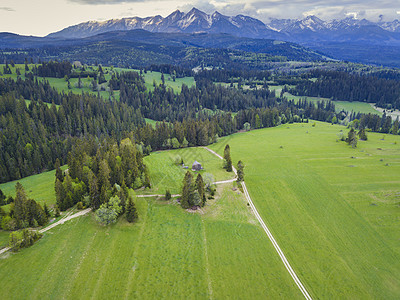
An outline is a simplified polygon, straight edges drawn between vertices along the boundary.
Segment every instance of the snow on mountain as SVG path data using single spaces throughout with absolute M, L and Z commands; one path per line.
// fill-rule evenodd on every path
M 283 28 L 281 31 L 290 32 L 309 30 L 314 32 L 326 29 L 326 23 L 317 17 L 315 16 L 310 15 L 305 18 L 304 19 L 289 23 L 289 25 Z
M 251 37 L 272 37 L 275 31 L 259 20 L 243 15 L 239 15 L 231 17 L 225 16 L 216 11 L 212 14 L 207 14 L 193 7 L 189 12 L 185 13 L 176 10 L 165 18 L 158 16 L 143 18 L 136 17 L 113 20 L 115 19 L 99 22 L 95 21 L 91 21 L 68 27 L 58 32 L 53 33 L 48 36 L 53 37 L 74 38 L 91 36 L 97 34 L 115 30 L 123 30 L 142 29 L 154 32 L 202 32 L 227 33 Z
M 378 23 L 379 26 L 384 29 L 391 32 L 400 32 L 400 21 L 396 19 L 397 20 L 395 20 L 391 22 L 382 22 Z
M 90 21 L 69 27 L 49 35 L 50 37 L 69 38 L 83 38 L 111 31 L 141 29 L 152 32 L 189 33 L 205 32 L 214 33 L 226 33 L 242 37 L 275 39 L 299 42 L 335 40 L 340 42 L 358 40 L 369 41 L 377 43 L 383 41 L 400 40 L 400 21 L 374 23 L 365 19 L 350 17 L 340 20 L 324 21 L 313 15 L 308 16 L 300 20 L 294 19 L 271 19 L 268 25 L 259 20 L 251 17 L 242 15 L 232 16 L 226 16 L 216 11 L 212 14 L 208 14 L 193 7 L 189 12 L 185 13 L 177 10 L 164 18 L 160 15 L 143 18 L 137 17 L 109 20 L 100 22 Z

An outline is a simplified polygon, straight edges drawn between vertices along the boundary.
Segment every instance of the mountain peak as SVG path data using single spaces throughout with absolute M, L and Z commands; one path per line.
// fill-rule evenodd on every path
M 195 15 L 202 14 L 200 15 L 205 15 L 207 14 L 194 7 L 186 14 L 189 15 Z

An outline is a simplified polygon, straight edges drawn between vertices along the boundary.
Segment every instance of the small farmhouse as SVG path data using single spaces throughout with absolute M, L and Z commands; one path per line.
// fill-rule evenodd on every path
M 196 161 L 195 161 L 192 166 L 192 171 L 198 171 L 203 169 L 200 163 Z

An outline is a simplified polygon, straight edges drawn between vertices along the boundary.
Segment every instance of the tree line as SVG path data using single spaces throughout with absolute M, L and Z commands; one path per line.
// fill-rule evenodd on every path
M 391 109 L 393 108 L 400 109 L 400 81 L 393 79 L 387 79 L 382 75 L 383 78 L 372 76 L 350 74 L 346 72 L 332 71 L 315 70 L 303 76 L 306 80 L 299 82 L 296 87 L 289 90 L 291 94 L 301 96 L 309 96 L 329 98 L 335 100 L 350 101 L 358 101 L 362 102 L 375 103 L 380 107 Z M 316 78 L 316 80 L 309 80 L 309 78 Z

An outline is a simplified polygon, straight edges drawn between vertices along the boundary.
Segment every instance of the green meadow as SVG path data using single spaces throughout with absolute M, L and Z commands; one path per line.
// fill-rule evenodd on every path
M 222 139 L 209 147 L 223 155 L 224 144 L 229 143 L 233 162 L 240 160 L 245 162 L 245 179 L 252 200 L 300 279 L 314 299 L 398 299 L 400 295 L 400 136 L 368 133 L 368 141 L 359 141 L 355 149 L 340 141 L 340 136 L 348 131 L 345 127 L 318 122 L 314 128 L 311 123 L 284 125 L 278 127 L 239 133 Z M 47 299 L 51 298 L 82 299 L 138 298 L 143 299 L 165 298 L 220 299 L 301 299 L 302 295 L 287 272 L 270 242 L 248 207 L 243 195 L 233 188 L 232 182 L 218 186 L 216 198 L 209 201 L 201 211 L 193 212 L 182 210 L 175 198 L 168 202 L 150 198 L 135 198 L 140 220 L 130 225 L 122 216 L 117 223 L 107 227 L 98 225 L 92 214 L 72 220 L 47 232 L 37 244 L 18 253 L 7 253 L 0 256 L 0 280 L 2 284 L 2 299 Z M 179 193 L 185 170 L 174 163 L 179 156 L 189 168 L 195 159 L 205 167 L 201 174 L 211 173 L 216 181 L 232 178 L 232 174 L 223 170 L 221 161 L 203 148 L 187 148 L 176 150 L 155 152 L 144 158 L 150 170 L 153 189 L 136 193 L 164 194 L 168 187 L 172 193 Z M 54 171 L 21 179 L 31 197 L 54 204 Z M 15 182 L 1 185 L 3 191 L 13 190 Z M 7 240 L 7 233 L 0 232 L 0 245 Z
M 310 124 L 283 125 L 275 128 L 240 133 L 223 139 L 211 147 L 222 155 L 225 142 L 229 143 L 233 161 L 243 160 L 245 164 L 245 178 L 250 195 L 265 222 L 270 229 L 305 286 L 315 298 L 328 299 L 332 298 L 361 299 L 399 299 L 400 295 L 400 152 L 400 136 L 368 133 L 368 141 L 359 141 L 357 148 L 353 149 L 344 142 L 338 141 L 342 131 L 346 135 L 348 130 L 344 127 L 317 122 L 315 128 Z
M 122 298 L 155 299 L 159 298 L 178 299 L 219 299 L 228 298 L 273 299 L 280 298 L 301 299 L 301 294 L 287 272 L 261 228 L 247 206 L 242 193 L 232 190 L 232 184 L 226 184 L 218 187 L 216 199 L 210 200 L 202 210 L 194 213 L 183 210 L 174 199 L 170 202 L 139 197 L 135 201 L 140 218 L 135 224 L 129 224 L 122 218 L 115 224 L 105 228 L 97 224 L 92 214 L 72 220 L 47 232 L 41 240 L 33 246 L 18 253 L 6 253 L 0 257 L 0 280 L 2 284 L 2 299 L 49 299 L 54 298 L 77 299 L 111 299 Z M 166 151 L 153 154 L 146 158 L 152 175 L 164 157 L 166 171 L 175 172 L 176 166 L 169 164 L 172 154 Z M 159 184 L 164 189 L 171 184 L 176 186 L 181 182 L 180 177 L 178 182 L 168 181 Z M 191 155 L 181 150 L 176 152 L 188 159 Z M 194 152 L 193 156 L 199 157 L 198 149 L 186 150 Z M 215 171 L 220 161 L 215 157 Z M 206 162 L 207 168 L 214 169 L 210 162 Z
M 43 205 L 45 202 L 48 206 L 56 203 L 55 194 L 54 184 L 55 180 L 55 170 L 51 170 L 53 171 L 44 172 L 40 174 L 27 177 L 17 180 L 1 184 L 0 183 L 0 188 L 6 196 L 10 196 L 15 197 L 15 186 L 18 181 L 23 185 L 28 197 L 37 201 Z M 62 166 L 61 170 L 65 170 L 68 166 Z
M 340 101 L 334 100 L 336 101 L 332 101 L 335 105 L 336 112 L 339 112 L 343 110 L 347 112 L 363 113 L 368 114 L 368 113 L 382 115 L 382 113 L 374 109 L 369 103 L 356 101 L 351 102 L 345 101 Z M 301 99 L 305 99 L 310 102 L 316 103 L 319 101 L 330 101 L 331 99 L 319 97 L 313 97 L 295 96 L 289 93 L 285 92 L 284 95 L 288 100 L 293 100 L 296 102 L 300 100 Z
M 234 177 L 233 173 L 226 172 L 222 167 L 222 161 L 217 158 L 207 150 L 202 148 L 186 148 L 174 150 L 154 152 L 144 158 L 145 164 L 149 167 L 152 186 L 152 188 L 145 192 L 151 194 L 165 194 L 165 189 L 170 189 L 171 194 L 176 194 L 180 193 L 183 179 L 185 174 L 188 170 L 193 173 L 195 177 L 197 173 L 201 173 L 204 179 L 207 173 L 212 174 L 214 181 L 228 180 Z M 200 162 L 204 170 L 197 172 L 192 172 L 191 168 L 194 161 Z M 176 164 L 183 159 L 185 165 L 188 166 L 188 169 L 181 168 L 183 166 Z
M 70 78 L 70 88 L 68 88 L 68 83 L 64 78 L 38 77 L 38 80 L 45 80 L 49 81 L 50 85 L 55 88 L 60 92 L 81 94 L 82 92 L 97 95 L 97 92 L 94 92 L 91 87 L 92 78 L 81 78 L 82 87 L 78 89 L 78 78 Z M 164 74 L 165 84 L 168 87 L 173 89 L 176 94 L 181 91 L 182 83 L 190 87 L 196 84 L 193 77 L 176 78 L 175 82 L 169 74 Z M 155 82 L 157 85 L 161 84 L 161 73 L 149 71 L 143 74 L 146 88 L 150 91 L 154 89 L 153 83 Z M 17 79 L 16 69 L 19 68 L 21 73 L 21 79 L 25 79 L 25 64 L 15 64 L 14 68 L 10 66 L 12 74 L 4 74 L 0 75 L 0 78 L 10 78 Z M 132 71 L 139 72 L 139 70 L 135 69 L 114 68 L 108 67 L 103 67 L 103 71 L 105 72 L 105 79 L 108 81 L 111 79 L 111 73 L 114 72 L 119 72 L 117 73 Z M 110 95 L 108 88 L 108 82 L 101 85 L 104 89 L 98 92 L 105 99 L 109 99 Z M 119 102 L 119 91 L 113 91 L 113 97 Z M 98 68 L 94 66 L 85 67 L 88 70 L 95 70 Z M 2 73 L 4 64 L 0 64 L 0 70 Z M 31 68 L 35 65 L 29 64 L 29 68 Z

